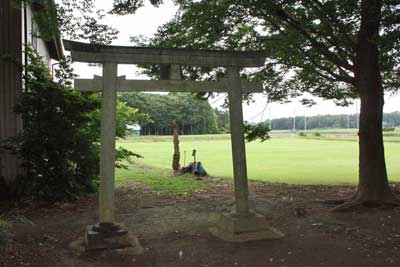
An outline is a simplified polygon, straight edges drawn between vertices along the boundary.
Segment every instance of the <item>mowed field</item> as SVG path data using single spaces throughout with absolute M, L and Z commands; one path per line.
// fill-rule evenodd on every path
M 357 182 L 358 162 L 358 147 L 356 131 L 339 131 L 319 131 L 321 136 L 317 136 L 312 132 L 308 132 L 306 137 L 302 137 L 285 132 L 272 132 L 271 139 L 263 143 L 255 142 L 246 144 L 247 153 L 248 173 L 249 179 L 259 180 L 272 182 L 298 184 L 344 184 Z M 229 135 L 206 135 L 204 136 L 180 136 L 181 158 L 181 165 L 184 161 L 184 151 L 186 151 L 186 164 L 192 160 L 191 151 L 197 148 L 197 160 L 202 162 L 210 176 L 232 178 L 232 169 L 231 146 Z M 144 159 L 134 159 L 138 164 L 165 170 L 170 169 L 173 151 L 172 137 L 141 136 L 139 137 L 130 137 L 125 140 L 120 140 L 117 145 L 122 146 L 144 156 Z M 400 181 L 400 133 L 398 131 L 385 134 L 385 151 L 389 180 L 393 182 Z M 117 170 L 117 178 L 128 179 L 130 174 L 135 175 L 135 166 L 131 165 L 129 170 Z

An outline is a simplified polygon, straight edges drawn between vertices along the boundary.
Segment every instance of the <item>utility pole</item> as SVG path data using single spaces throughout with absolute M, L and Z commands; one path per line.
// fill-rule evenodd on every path
M 271 110 L 271 106 L 269 106 L 269 118 L 270 126 L 270 130 L 272 130 L 272 126 L 273 128 L 272 123 Z
M 292 131 L 295 132 L 296 130 L 296 110 L 294 107 L 294 112 L 293 123 L 293 127 Z
M 294 116 L 293 119 L 293 130 L 297 129 L 296 128 L 296 116 Z
M 304 131 L 307 132 L 307 118 L 308 117 L 304 116 Z
M 304 131 L 307 132 L 307 121 L 306 112 L 304 112 Z

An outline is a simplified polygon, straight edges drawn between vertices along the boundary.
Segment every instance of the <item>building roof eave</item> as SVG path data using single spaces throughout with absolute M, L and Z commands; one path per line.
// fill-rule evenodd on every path
M 45 42 L 49 52 L 51 58 L 55 60 L 59 61 L 65 58 L 64 49 L 61 38 L 55 35 L 52 36 L 51 40 Z
M 59 61 L 65 58 L 63 43 L 59 33 L 53 31 L 51 38 L 47 38 L 49 39 L 44 41 L 49 52 L 50 57 L 55 60 Z M 34 1 L 31 5 L 32 11 L 35 13 L 41 12 L 46 9 L 48 9 L 46 8 L 55 9 L 55 4 L 54 0 L 48 0 L 46 6 L 43 6 L 43 4 L 35 2 Z M 40 25 L 38 25 L 41 32 L 45 31 L 44 29 L 40 29 Z

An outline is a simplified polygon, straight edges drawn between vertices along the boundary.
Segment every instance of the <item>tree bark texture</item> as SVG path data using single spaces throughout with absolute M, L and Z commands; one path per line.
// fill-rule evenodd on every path
M 361 6 L 361 25 L 358 35 L 355 71 L 356 86 L 359 92 L 361 103 L 359 127 L 359 183 L 356 196 L 352 201 L 337 207 L 338 210 L 362 204 L 396 204 L 397 202 L 391 191 L 388 180 L 385 161 L 383 137 L 382 132 L 382 123 L 384 99 L 384 94 L 379 64 L 379 31 L 381 20 L 381 15 L 382 1 L 378 0 L 363 0 Z
M 172 166 L 174 171 L 175 170 L 176 171 L 180 169 L 180 157 L 179 138 L 179 130 L 177 125 L 176 122 L 173 122 L 172 129 L 173 127 L 173 140 L 174 148 L 173 161 Z

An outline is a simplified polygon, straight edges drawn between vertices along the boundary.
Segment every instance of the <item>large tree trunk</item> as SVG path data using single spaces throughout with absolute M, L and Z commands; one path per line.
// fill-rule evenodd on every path
M 390 189 L 386 169 L 382 128 L 382 123 L 384 99 L 384 94 L 379 65 L 379 55 L 378 44 L 382 2 L 379 0 L 362 0 L 361 24 L 358 36 L 358 40 L 355 77 L 356 81 L 356 86 L 359 92 L 361 101 L 361 105 L 359 127 L 359 183 L 357 193 L 352 201 L 337 207 L 336 210 L 339 210 L 362 204 L 398 204 Z

